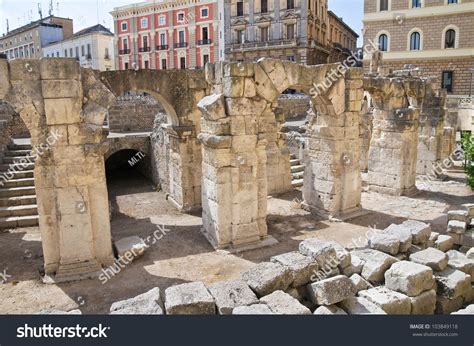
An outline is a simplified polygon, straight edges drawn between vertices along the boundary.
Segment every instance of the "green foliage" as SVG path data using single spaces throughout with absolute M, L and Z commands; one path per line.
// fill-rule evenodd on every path
M 463 164 L 465 172 L 466 172 L 468 181 L 468 185 L 474 190 L 474 135 L 470 132 L 462 132 L 461 145 L 462 143 L 462 148 L 464 152 L 464 160 Z

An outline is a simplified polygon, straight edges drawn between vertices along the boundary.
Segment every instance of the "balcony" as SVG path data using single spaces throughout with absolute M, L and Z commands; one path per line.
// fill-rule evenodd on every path
M 183 48 L 187 47 L 188 43 L 186 42 L 179 42 L 175 44 L 175 48 Z
M 130 49 L 122 49 L 124 50 L 119 50 L 119 54 L 121 55 L 125 55 L 130 54 L 131 50 L 130 52 Z
M 257 41 L 241 43 L 232 43 L 229 47 L 231 51 L 234 50 L 249 50 L 263 48 L 268 47 L 291 46 L 296 46 L 300 43 L 298 39 L 294 38 L 295 39 L 286 39 L 270 40 L 262 42 L 263 41 Z
M 156 45 L 156 50 L 166 50 L 170 47 L 167 45 L 158 45 L 157 47 Z
M 199 45 L 208 45 L 212 43 L 212 40 L 210 39 L 206 39 L 202 40 L 198 40 L 197 43 Z
M 151 48 L 149 47 L 141 47 L 143 48 L 139 48 L 139 52 L 143 53 L 144 52 L 150 52 L 151 50 Z

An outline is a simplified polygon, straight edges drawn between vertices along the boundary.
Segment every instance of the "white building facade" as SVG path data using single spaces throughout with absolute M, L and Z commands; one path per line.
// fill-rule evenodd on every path
M 55 57 L 76 58 L 82 67 L 103 71 L 115 70 L 114 41 L 114 35 L 107 29 L 101 25 L 95 25 L 95 26 L 85 29 L 75 34 L 69 39 L 47 45 L 43 49 L 43 57 Z

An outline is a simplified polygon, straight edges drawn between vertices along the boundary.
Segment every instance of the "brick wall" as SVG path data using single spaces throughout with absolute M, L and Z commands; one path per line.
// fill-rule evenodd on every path
M 391 0 L 392 5 L 391 7 L 392 11 L 406 10 L 410 8 L 409 5 L 411 5 L 411 1 L 407 0 Z M 377 12 L 377 2 L 381 0 L 365 0 L 364 5 L 364 13 L 370 13 Z M 439 6 L 445 5 L 445 0 L 424 0 L 424 7 L 428 7 Z M 474 2 L 474 0 L 462 0 L 462 3 Z

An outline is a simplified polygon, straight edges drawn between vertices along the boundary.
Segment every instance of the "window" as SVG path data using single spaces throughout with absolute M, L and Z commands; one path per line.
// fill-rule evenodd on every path
M 444 90 L 445 88 L 447 92 L 452 92 L 453 88 L 453 71 L 443 71 L 442 74 L 442 87 Z
M 388 11 L 389 7 L 389 0 L 379 0 L 380 2 L 380 11 Z
M 73 57 L 73 48 L 70 48 L 69 52 L 70 54 L 69 53 L 70 57 Z
M 207 18 L 208 16 L 208 8 L 206 7 L 204 8 L 202 8 L 201 11 L 201 18 Z
M 455 48 L 456 42 L 456 33 L 454 29 L 448 29 L 445 33 L 445 41 L 444 48 L 448 49 L 451 48 Z
M 130 63 L 126 62 L 124 64 L 124 69 L 127 70 L 129 69 L 129 64 Z
M 87 58 L 91 59 L 89 58 L 91 58 L 91 45 L 89 44 L 87 44 Z
M 83 44 L 81 47 L 81 56 L 85 56 L 85 47 Z
M 245 42 L 245 31 L 243 30 L 237 30 L 236 33 L 236 37 L 237 43 L 241 44 Z
M 243 1 L 238 1 L 240 2 L 237 2 L 236 7 L 237 5 L 237 16 L 243 16 Z
M 208 29 L 207 27 L 203 27 L 202 30 L 202 39 L 203 41 L 207 41 L 209 39 L 208 34 Z
M 181 57 L 180 60 L 180 69 L 186 69 L 186 59 L 185 57 Z
M 167 60 L 165 59 L 161 59 L 161 68 L 164 70 L 168 69 L 167 68 Z
M 287 9 L 294 9 L 294 0 L 287 0 Z
M 422 6 L 422 0 L 412 0 L 412 8 L 421 8 Z
M 159 26 L 161 26 L 165 25 L 166 21 L 165 20 L 165 16 L 159 16 Z
M 179 31 L 178 36 L 178 43 L 182 43 L 181 44 L 185 42 L 185 32 L 183 31 Z
M 144 63 L 144 67 L 145 69 L 149 69 L 149 61 L 145 61 Z
M 128 29 L 128 24 L 127 22 L 123 22 L 122 21 L 121 26 L 122 31 L 127 31 Z
M 177 18 L 178 22 L 183 22 L 184 20 L 184 14 L 185 13 L 182 12 L 178 13 Z
M 295 59 L 295 56 L 291 55 L 293 56 L 288 56 L 287 59 L 289 61 L 293 61 L 294 63 Z
M 109 48 L 105 48 L 105 51 L 104 58 L 108 60 L 109 58 L 110 60 Z
M 148 19 L 146 18 L 142 18 L 141 21 L 141 28 L 144 29 L 148 28 Z
M 381 34 L 379 37 L 378 43 L 379 45 L 379 50 L 382 51 L 388 51 L 388 36 L 385 34 Z
M 289 39 L 294 39 L 295 37 L 295 25 L 293 24 L 290 24 L 286 25 L 286 38 Z
M 123 50 L 128 50 L 128 39 L 124 38 L 123 41 Z
M 261 27 L 260 30 L 260 41 L 263 42 L 267 42 L 268 40 L 268 29 L 270 28 L 266 27 Z
M 56 57 L 60 57 L 60 53 L 58 50 L 56 53 Z M 22 52 L 22 57 L 23 55 L 23 50 Z
M 412 51 L 416 50 L 420 50 L 421 44 L 421 37 L 419 32 L 413 32 L 410 36 L 410 50 Z
M 77 60 L 79 57 L 79 47 L 75 47 L 75 52 L 76 54 L 75 53 Z
M 165 33 L 161 33 L 160 36 L 160 44 L 162 45 L 166 45 L 166 35 Z
M 148 47 L 148 36 L 143 36 L 142 39 L 143 48 L 147 49 Z
M 68 57 L 68 52 L 66 48 L 64 51 L 64 57 Z
M 456 0 L 448 0 L 448 4 L 456 4 L 459 2 Z
M 261 13 L 267 13 L 268 11 L 268 1 L 266 0 L 261 0 Z
M 209 56 L 210 55 L 207 54 L 203 55 L 203 68 L 209 61 Z

